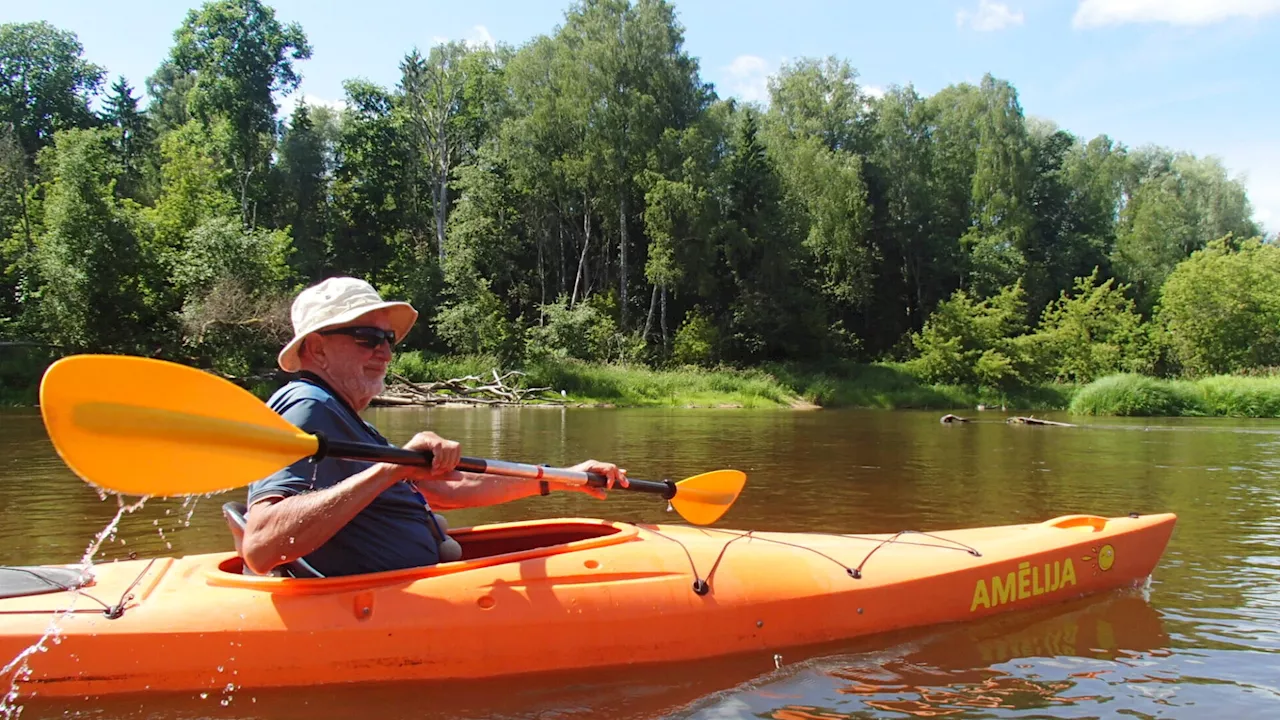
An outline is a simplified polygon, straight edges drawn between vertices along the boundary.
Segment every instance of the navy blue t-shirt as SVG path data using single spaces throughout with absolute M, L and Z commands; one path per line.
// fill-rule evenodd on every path
M 379 495 L 328 541 L 304 559 L 324 576 L 347 575 L 430 565 L 439 562 L 437 542 L 429 527 L 429 509 L 424 498 L 408 481 L 396 483 Z M 324 387 L 302 380 L 295 380 L 280 388 L 268 401 L 267 405 L 294 425 L 309 433 L 322 433 L 327 439 L 392 445 Z M 330 487 L 371 466 L 370 462 L 327 457 L 317 463 L 305 458 L 249 486 L 248 504 L 273 496 L 288 497 Z

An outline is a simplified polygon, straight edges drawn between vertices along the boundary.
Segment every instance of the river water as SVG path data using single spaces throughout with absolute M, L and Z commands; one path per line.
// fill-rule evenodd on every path
M 1044 416 L 1082 424 L 1071 428 L 1006 425 L 1002 413 L 975 413 L 978 423 L 942 425 L 936 412 L 569 409 L 373 409 L 365 415 L 395 442 L 424 427 L 461 441 L 466 455 L 562 465 L 590 457 L 617 461 L 638 479 L 679 478 L 724 467 L 748 472 L 747 487 L 718 527 L 785 531 L 888 532 L 1041 521 L 1062 514 L 1179 513 L 1178 528 L 1148 587 L 967 624 L 900 633 L 781 657 L 749 657 L 554 677 L 446 685 L 388 684 L 347 688 L 237 693 L 229 704 L 193 695 L 28 704 L 21 717 L 150 718 L 341 718 L 374 714 L 387 717 L 722 718 L 823 719 L 878 717 L 1280 717 L 1280 422 L 1240 420 L 1103 420 Z M 37 410 L 0 412 L 0 565 L 74 562 L 117 510 L 117 498 L 103 498 L 63 467 L 47 440 Z M 125 518 L 95 560 L 228 550 L 232 544 L 218 507 L 236 494 L 195 500 L 155 499 Z M 605 501 L 561 493 L 497 507 L 449 513 L 451 525 L 569 515 L 649 522 L 679 521 L 653 496 L 616 492 Z

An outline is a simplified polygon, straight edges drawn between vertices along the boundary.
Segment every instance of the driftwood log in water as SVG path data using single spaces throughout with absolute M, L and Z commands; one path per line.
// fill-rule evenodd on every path
M 1009 424 L 1021 424 L 1066 427 L 1078 427 L 1073 424 L 1040 419 L 1032 417 L 1020 417 L 1010 417 L 1005 422 Z
M 1007 418 L 1006 417 L 1005 424 L 1018 424 L 1069 427 L 1078 427 L 1073 424 L 1040 419 L 1032 417 L 1016 416 Z M 946 414 L 939 421 L 943 424 L 982 422 L 952 414 Z
M 563 397 L 549 396 L 551 389 L 547 387 L 525 388 L 509 384 L 510 379 L 524 376 L 520 371 L 509 371 L 501 375 L 493 369 L 489 378 L 473 375 L 426 383 L 416 383 L 396 373 L 388 373 L 388 385 L 382 394 L 374 398 L 371 404 L 392 406 L 457 404 L 488 405 L 559 404 L 564 402 Z

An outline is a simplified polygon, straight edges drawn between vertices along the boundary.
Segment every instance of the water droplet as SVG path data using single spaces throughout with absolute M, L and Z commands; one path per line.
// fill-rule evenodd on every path
M 200 698 L 202 699 L 206 699 L 208 698 L 208 694 L 207 692 L 204 692 L 200 693 Z
M 229 705 L 231 701 L 231 698 L 225 698 L 220 701 L 220 705 L 224 707 L 230 706 Z
M 234 683 L 227 683 L 223 690 L 224 693 L 228 693 L 233 692 L 237 689 Z
M 289 544 L 291 544 L 291 545 L 295 543 L 295 538 L 291 536 L 289 539 Z
M 217 667 L 217 671 L 220 672 L 224 672 L 224 666 L 220 665 L 218 666 Z

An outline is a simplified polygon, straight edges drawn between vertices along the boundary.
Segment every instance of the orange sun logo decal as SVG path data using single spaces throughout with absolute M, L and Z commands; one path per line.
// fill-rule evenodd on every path
M 1105 572 L 1111 569 L 1115 560 L 1115 551 L 1112 545 L 1106 544 L 1099 547 L 1091 548 L 1091 551 L 1096 554 L 1083 556 L 1082 560 L 1087 563 L 1091 563 L 1096 560 L 1093 566 L 1095 575 L 1101 572 Z

